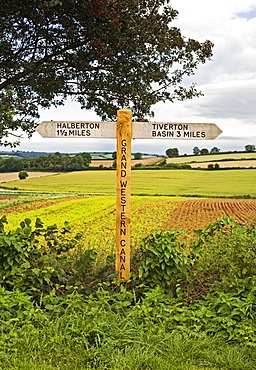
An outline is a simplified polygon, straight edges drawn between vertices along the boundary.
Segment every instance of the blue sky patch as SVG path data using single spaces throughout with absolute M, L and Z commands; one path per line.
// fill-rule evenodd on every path
M 254 8 L 254 9 L 248 12 L 238 13 L 238 16 L 243 18 L 250 19 L 255 18 L 256 16 L 256 8 Z

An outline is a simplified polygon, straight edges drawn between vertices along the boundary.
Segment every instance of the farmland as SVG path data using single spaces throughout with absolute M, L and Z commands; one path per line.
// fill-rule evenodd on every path
M 133 171 L 132 178 L 131 223 L 132 275 L 131 282 L 121 285 L 112 279 L 115 248 L 115 171 L 92 171 L 76 172 L 9 182 L 3 186 L 20 190 L 4 190 L 0 196 L 1 205 L 0 216 L 7 216 L 6 234 L 1 230 L 2 252 L 0 256 L 4 269 L 0 270 L 1 285 L 0 290 L 1 303 L 0 307 L 1 331 L 0 365 L 3 370 L 15 369 L 24 370 L 54 369 L 169 370 L 250 370 L 256 368 L 255 287 L 256 256 L 255 229 L 250 225 L 256 218 L 255 169 L 245 170 L 213 171 L 173 170 L 149 170 Z M 64 241 L 62 228 L 59 237 L 54 225 L 62 227 L 67 220 L 71 228 L 68 238 L 76 242 L 69 247 Z M 142 239 L 158 250 L 157 256 L 153 248 L 153 256 L 143 257 Z M 165 281 L 159 279 L 157 287 L 151 278 L 168 271 L 167 291 Z M 140 276 L 137 268 L 145 258 L 144 270 Z M 34 234 L 33 230 L 37 217 L 43 221 L 43 226 L 39 223 Z M 238 223 L 225 218 L 217 222 L 218 217 L 233 217 Z M 176 229 L 187 231 L 192 237 L 186 237 Z M 64 252 L 59 253 L 59 242 L 63 244 Z M 75 239 L 78 232 L 82 235 L 80 239 Z M 164 262 L 158 263 L 162 253 Z M 47 249 L 42 242 L 45 236 Z M 193 230 L 204 229 L 194 234 Z M 150 272 L 146 279 L 145 270 Z M 189 197 L 181 194 L 194 195 Z
M 132 170 L 132 195 L 139 195 L 197 196 L 210 197 L 243 197 L 245 196 L 256 197 L 256 169 L 251 169 L 220 171 L 172 170 L 160 170 Z M 10 188 L 14 188 L 24 191 L 31 191 L 81 194 L 115 194 L 115 171 L 104 170 L 106 171 L 84 171 L 64 173 L 48 177 L 34 178 L 9 182 L 5 186 Z
M 250 160 L 256 160 L 256 153 L 254 152 L 249 153 L 245 152 L 239 153 L 231 152 L 233 153 L 228 153 L 222 154 L 222 153 L 203 155 L 183 156 L 172 158 L 168 158 L 168 162 L 179 163 L 189 163 L 198 162 L 225 161 L 230 161 L 228 160 L 236 161 L 245 160 L 243 159 Z
M 133 196 L 131 204 L 131 244 L 133 248 L 138 248 L 141 238 L 143 238 L 155 229 L 168 230 L 178 229 L 183 230 L 193 235 L 193 230 L 205 228 L 210 222 L 214 222 L 220 217 L 226 216 L 231 217 L 242 223 L 252 222 L 256 217 L 256 199 L 216 199 L 198 198 Z M 103 254 L 109 253 L 113 254 L 115 246 L 115 196 L 98 196 L 96 197 L 64 198 L 36 201 L 15 206 L 0 211 L 0 215 L 7 215 L 9 224 L 7 228 L 13 228 L 17 227 L 22 219 L 29 218 L 34 222 L 37 217 L 41 218 L 47 226 L 53 224 L 63 225 L 65 221 L 69 222 L 74 233 L 79 232 L 83 232 L 82 242 L 85 249 L 94 248 L 104 252 Z
M 193 234 L 193 230 L 203 228 L 220 217 L 226 216 L 235 218 L 239 223 L 252 222 L 256 217 L 256 199 L 231 199 L 227 197 L 256 197 L 256 170 L 248 170 L 216 171 L 204 171 L 182 170 L 175 171 L 159 170 L 132 171 L 132 206 L 131 241 L 133 246 L 137 246 L 140 240 L 157 227 L 164 230 L 181 229 Z M 83 231 L 83 243 L 86 248 L 94 247 L 114 252 L 115 238 L 115 171 L 82 171 L 29 179 L 6 183 L 11 187 L 15 185 L 19 190 L 16 203 L 14 194 L 7 199 L 7 195 L 2 195 L 2 204 L 9 203 L 9 208 L 0 210 L 1 215 L 7 214 L 10 228 L 18 225 L 21 219 L 28 217 L 34 220 L 39 216 L 46 224 L 70 222 L 74 232 Z M 22 200 L 23 191 L 32 191 L 30 195 L 26 197 L 24 192 L 24 204 Z M 192 198 L 184 197 L 192 194 Z

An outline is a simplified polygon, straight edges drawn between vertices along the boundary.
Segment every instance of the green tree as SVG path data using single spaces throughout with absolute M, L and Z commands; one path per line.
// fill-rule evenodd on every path
M 83 158 L 83 166 L 85 167 L 89 167 L 89 166 L 91 162 L 92 158 L 90 154 L 91 153 L 84 152 L 79 155 Z
M 152 115 L 151 106 L 160 101 L 169 101 L 189 99 L 202 94 L 195 89 L 194 83 L 187 87 L 182 84 L 184 77 L 192 75 L 200 63 L 205 63 L 212 55 L 213 44 L 207 40 L 203 42 L 184 37 L 179 29 L 171 24 L 178 14 L 169 4 L 169 0 L 45 0 L 1 0 L 0 12 L 0 145 L 17 145 L 19 140 L 19 128 L 31 136 L 37 123 L 39 106 L 46 108 L 63 104 L 69 95 L 79 102 L 82 108 L 93 109 L 104 119 L 113 119 L 116 115 L 116 110 L 123 106 L 132 109 L 135 120 Z M 17 140 L 11 140 L 10 135 L 17 135 Z
M 248 152 L 254 152 L 256 149 L 255 145 L 246 145 L 245 147 L 245 151 Z
M 9 158 L 8 159 L 2 160 L 0 163 L 0 172 L 18 172 L 24 169 L 24 165 L 22 160 L 21 159 Z
M 210 151 L 211 154 L 219 153 L 220 151 L 220 149 L 216 147 L 213 147 Z
M 204 148 L 200 150 L 200 154 L 202 155 L 206 155 L 209 154 L 209 150 L 206 148 Z
M 23 171 L 25 170 L 21 171 L 20 171 L 18 175 L 20 180 L 25 179 L 29 176 L 28 175 L 27 171 Z
M 199 147 L 195 146 L 193 149 L 193 154 L 195 155 L 199 155 L 200 154 L 200 150 Z
M 142 153 L 137 152 L 137 153 L 134 154 L 134 159 L 138 159 L 137 160 L 142 158 Z
M 166 150 L 166 155 L 169 157 L 175 157 L 179 156 L 179 150 L 176 148 L 170 148 Z

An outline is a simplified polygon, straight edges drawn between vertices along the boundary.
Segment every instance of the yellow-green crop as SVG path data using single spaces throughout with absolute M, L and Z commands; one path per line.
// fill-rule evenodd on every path
M 236 196 L 241 197 L 248 195 L 256 197 L 256 169 L 245 169 L 241 170 L 227 170 L 209 171 L 187 170 L 132 170 L 132 195 L 176 195 L 180 196 L 185 195 L 212 197 L 222 197 L 220 196 L 231 197 Z M 66 173 L 57 175 L 9 182 L 8 186 L 12 187 L 14 186 L 22 190 L 73 193 L 96 194 L 115 194 L 116 182 L 115 171 L 109 171 L 86 171 Z

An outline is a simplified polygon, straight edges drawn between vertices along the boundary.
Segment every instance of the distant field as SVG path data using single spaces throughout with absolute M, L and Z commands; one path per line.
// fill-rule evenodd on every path
M 0 183 L 5 182 L 13 181 L 18 180 L 19 180 L 18 173 L 13 172 L 11 173 L 0 173 Z M 28 172 L 29 178 L 32 178 L 46 176 L 53 175 L 56 173 L 50 172 Z
M 211 164 L 215 165 L 216 162 L 218 164 L 220 168 L 248 168 L 252 167 L 256 168 L 256 159 L 254 160 L 245 160 L 225 161 L 219 161 L 217 160 L 213 162 L 201 162 L 203 163 L 198 162 L 194 163 L 190 163 L 190 166 L 193 168 L 199 168 L 197 167 L 203 168 L 207 168 L 209 164 Z
M 132 194 L 137 195 L 174 195 L 179 196 L 186 195 L 210 197 L 231 197 L 236 196 L 241 197 L 247 195 L 256 197 L 256 169 L 245 169 L 243 170 L 209 171 L 183 170 L 146 170 L 132 171 Z M 88 194 L 115 194 L 116 184 L 116 177 L 115 171 L 109 171 L 84 171 L 67 173 L 51 176 L 14 181 L 7 184 L 10 187 L 15 187 L 21 190 L 47 192 L 79 193 Z
M 132 166 L 137 165 L 135 164 L 140 163 L 144 165 L 148 165 L 153 164 L 164 158 L 162 157 L 154 157 L 150 158 L 143 158 L 139 160 L 132 160 L 131 162 Z M 113 162 L 113 159 L 109 160 L 102 160 L 98 159 L 96 160 L 92 160 L 90 166 L 98 166 L 103 165 L 104 167 L 108 167 L 112 166 Z
M 246 159 L 255 159 L 256 161 L 256 152 L 251 152 L 253 153 L 236 153 L 220 154 L 216 154 L 192 156 L 185 156 L 181 157 L 169 158 L 167 159 L 167 163 L 182 163 L 201 162 L 205 162 L 225 160 L 229 160 L 233 159 L 237 160 Z

